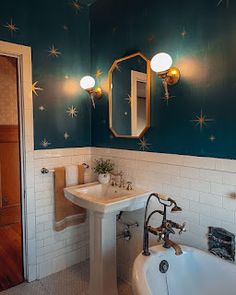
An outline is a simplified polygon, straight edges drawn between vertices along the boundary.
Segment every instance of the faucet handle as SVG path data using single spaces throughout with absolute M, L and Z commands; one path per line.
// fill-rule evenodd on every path
M 170 233 L 175 234 L 175 232 L 172 227 L 172 224 L 169 222 L 167 222 L 166 225 L 166 230 Z
M 112 177 L 111 180 L 111 184 L 112 186 L 116 186 L 116 182 L 114 177 Z
M 133 190 L 132 182 L 131 181 L 127 181 L 127 188 L 125 189 L 129 190 Z
M 186 222 L 185 222 L 179 227 L 180 231 L 179 229 L 179 235 L 183 234 L 182 233 L 182 232 L 186 232 L 186 228 L 185 225 L 186 227 Z

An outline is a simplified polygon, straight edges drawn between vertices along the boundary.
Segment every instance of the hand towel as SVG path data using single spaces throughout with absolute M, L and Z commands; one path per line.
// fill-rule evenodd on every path
M 74 204 L 65 198 L 64 193 L 64 189 L 66 186 L 66 170 L 63 166 L 55 169 L 54 178 L 54 192 L 55 214 L 55 218 L 54 227 L 56 231 L 60 231 L 64 229 L 69 226 L 79 224 L 84 222 L 86 218 L 86 210 Z M 84 181 L 84 172 L 85 168 L 81 165 L 78 166 L 78 183 L 83 185 Z
M 70 165 L 65 167 L 66 175 L 66 187 L 77 185 L 79 184 L 78 169 L 78 165 Z

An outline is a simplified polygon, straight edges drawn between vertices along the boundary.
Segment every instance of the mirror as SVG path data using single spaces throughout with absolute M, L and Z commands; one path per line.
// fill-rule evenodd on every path
M 150 126 L 150 61 L 142 54 L 139 52 L 114 61 L 114 62 L 109 71 L 109 120 L 110 128 L 115 137 L 126 137 L 135 138 L 142 137 Z

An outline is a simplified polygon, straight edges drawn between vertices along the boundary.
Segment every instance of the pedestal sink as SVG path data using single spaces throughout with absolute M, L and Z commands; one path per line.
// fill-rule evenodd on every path
M 146 200 L 149 194 L 150 193 L 139 188 L 129 191 L 122 188 L 115 187 L 108 185 L 103 185 L 96 182 L 72 187 L 64 189 L 65 197 L 75 204 L 87 209 L 89 212 L 90 234 L 90 278 L 89 295 L 118 295 L 117 285 L 116 264 L 116 215 L 121 211 L 131 211 L 143 208 Z

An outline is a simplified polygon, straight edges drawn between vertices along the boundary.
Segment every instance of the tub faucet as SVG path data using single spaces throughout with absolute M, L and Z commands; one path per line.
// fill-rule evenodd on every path
M 168 248 L 172 247 L 175 251 L 175 255 L 181 255 L 182 253 L 181 247 L 176 243 L 170 240 L 169 237 L 170 234 L 175 234 L 174 228 L 179 230 L 179 234 L 186 231 L 185 226 L 185 222 L 181 225 L 170 220 L 166 219 L 166 207 L 172 207 L 171 212 L 178 212 L 182 210 L 176 203 L 173 199 L 169 198 L 165 199 L 157 194 L 153 192 L 149 197 L 146 203 L 145 211 L 144 224 L 143 250 L 142 254 L 145 256 L 150 256 L 149 245 L 149 232 L 157 236 L 159 241 L 164 240 L 163 248 Z M 147 212 L 149 203 L 152 197 L 155 197 L 161 205 L 165 206 L 163 210 L 155 210 L 147 216 Z M 158 227 L 153 227 L 148 224 L 151 218 L 155 213 L 159 213 L 163 216 L 162 220 L 162 224 Z

